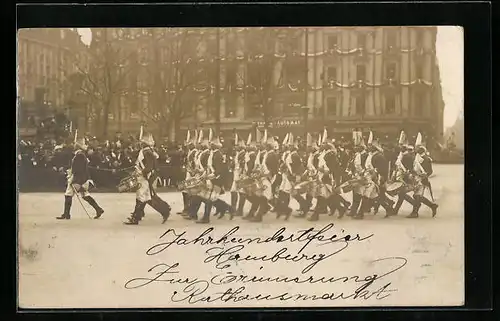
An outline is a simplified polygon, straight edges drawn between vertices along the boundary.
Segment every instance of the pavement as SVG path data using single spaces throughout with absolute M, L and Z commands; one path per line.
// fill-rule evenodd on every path
M 464 165 L 435 165 L 432 180 L 435 200 L 440 206 L 436 217 L 432 219 L 430 209 L 422 205 L 419 219 L 404 218 L 412 210 L 406 203 L 397 217 L 385 218 L 383 208 L 378 215 L 367 215 L 364 221 L 324 216 L 314 223 L 292 217 L 289 221 L 277 220 L 272 212 L 265 216 L 263 223 L 249 223 L 238 218 L 217 220 L 214 216 L 209 226 L 185 220 L 174 213 L 182 209 L 182 198 L 179 192 L 159 193 L 161 197 L 173 207 L 171 218 L 162 226 L 160 215 L 147 207 L 145 217 L 139 226 L 126 226 L 121 223 L 130 215 L 135 203 L 133 194 L 99 193 L 94 196 L 105 212 L 100 220 L 89 219 L 76 197 L 73 201 L 72 219 L 61 221 L 54 218 L 62 213 L 64 198 L 62 193 L 23 193 L 19 195 L 19 305 L 25 308 L 163 308 L 189 307 L 200 308 L 215 307 L 384 306 L 461 305 L 464 299 Z M 314 283 L 233 282 L 229 285 L 212 284 L 204 290 L 185 288 L 186 284 L 179 281 L 157 282 L 135 289 L 128 289 L 124 286 L 132 279 L 151 277 L 154 273 L 147 270 L 158 264 L 179 264 L 177 278 L 207 280 L 221 273 L 264 276 L 298 276 L 310 262 L 283 260 L 272 262 L 234 260 L 226 269 L 219 269 L 213 261 L 204 263 L 209 247 L 201 245 L 173 245 L 158 255 L 149 255 L 145 252 L 159 241 L 159 237 L 170 228 L 178 235 L 183 232 L 186 239 L 196 237 L 209 227 L 214 227 L 211 237 L 220 237 L 236 226 L 240 229 L 233 235 L 241 238 L 270 237 L 283 226 L 288 234 L 311 228 L 316 231 L 333 222 L 333 228 L 324 234 L 372 236 L 363 241 L 348 242 L 348 247 L 319 263 L 304 275 L 319 277 L 352 277 L 386 273 L 403 261 L 405 265 L 370 284 L 369 290 L 373 292 L 385 286 L 389 294 L 342 299 L 260 300 L 201 300 L 202 295 L 212 295 L 245 286 L 244 294 L 253 296 L 257 294 L 304 293 L 308 294 L 339 293 L 350 293 L 359 287 L 348 282 L 328 283 Z M 242 251 L 247 255 L 272 255 L 284 247 L 292 254 L 297 254 L 302 245 L 289 243 L 247 244 Z M 336 252 L 335 248 L 313 242 L 304 253 L 310 256 L 321 253 L 326 254 Z M 84 202 L 88 212 L 93 216 L 92 209 Z M 299 208 L 292 200 L 291 208 Z M 164 239 L 172 240 L 172 234 Z

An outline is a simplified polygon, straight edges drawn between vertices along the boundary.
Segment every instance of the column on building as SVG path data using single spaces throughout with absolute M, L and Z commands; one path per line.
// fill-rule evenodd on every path
M 305 55 L 307 63 L 307 88 L 308 88 L 306 100 L 306 105 L 309 109 L 309 116 L 314 114 L 315 102 L 315 94 L 316 90 L 315 73 L 316 73 L 315 66 L 315 55 L 318 51 L 315 45 L 315 35 L 316 33 L 314 29 L 307 28 L 306 31 L 308 34 L 308 43 L 307 48 L 304 46 Z
M 350 116 L 351 99 L 350 90 L 347 88 L 350 84 L 350 74 L 352 73 L 350 63 L 349 55 L 342 54 L 350 49 L 350 34 L 348 30 L 343 30 L 339 32 L 339 47 L 340 53 L 338 58 L 340 71 L 340 101 L 341 99 L 340 107 L 341 109 L 340 116 Z
M 244 57 L 244 32 L 239 31 L 236 28 L 235 32 L 235 36 L 236 44 L 235 48 L 236 52 L 237 70 L 237 75 L 236 79 L 237 83 L 237 87 L 241 90 L 238 91 L 237 102 L 236 116 L 240 119 L 244 119 L 246 116 L 245 96 L 246 76 L 246 64 L 244 59 L 237 59 L 240 57 Z
M 427 88 L 424 101 L 424 113 L 425 117 L 430 117 L 432 105 L 431 100 L 431 94 L 430 94 L 432 86 L 434 85 L 432 77 L 433 65 L 435 53 L 433 49 L 433 34 L 431 29 L 425 28 L 423 31 L 423 48 L 424 52 L 423 71 L 423 79 Z
M 225 40 L 228 36 L 228 29 L 219 28 L 219 42 L 220 46 L 218 49 L 218 57 L 214 57 L 219 60 L 219 68 L 221 68 L 217 71 L 219 74 L 219 87 L 220 93 L 219 98 L 219 102 L 216 101 L 215 104 L 220 104 L 220 110 L 219 108 L 220 115 L 220 119 L 226 118 L 226 108 L 228 101 L 228 92 L 226 84 L 227 70 L 228 72 L 227 64 L 228 62 L 227 57 L 226 42 Z M 215 65 L 217 63 L 214 61 Z M 216 33 L 216 37 L 218 36 Z M 214 40 L 217 41 L 217 39 Z
M 372 72 L 374 89 L 374 97 L 373 101 L 376 115 L 383 115 L 385 108 L 385 103 L 382 97 L 381 87 L 383 83 L 384 74 L 383 69 L 383 33 L 382 28 L 377 27 L 373 31 L 370 37 L 369 41 L 371 45 L 370 49 L 374 51 L 371 56 L 373 61 L 373 68 Z
M 370 32 L 367 32 L 363 30 L 359 31 L 365 35 L 365 43 L 357 45 L 358 47 L 363 48 L 364 52 L 363 54 L 366 56 L 366 81 L 367 85 L 366 90 L 366 115 L 373 116 L 378 114 L 377 107 L 375 100 L 375 83 L 377 82 L 375 77 L 376 61 L 375 62 L 376 56 L 373 54 L 374 40 Z M 358 33 L 358 37 L 361 35 Z
M 408 116 L 410 113 L 410 100 L 412 99 L 410 86 L 413 79 L 412 74 L 411 61 L 412 56 L 411 54 L 414 47 L 410 40 L 411 32 L 409 27 L 403 27 L 401 31 L 402 32 L 401 41 L 401 67 L 400 69 L 401 73 L 399 82 L 401 83 L 401 108 L 400 115 L 404 117 Z
M 283 67 L 283 59 L 279 57 L 283 54 L 283 47 L 281 42 L 282 40 L 278 37 L 275 44 L 275 53 L 276 57 L 275 62 L 273 73 L 273 91 L 272 95 L 274 111 L 274 115 L 280 115 L 282 112 L 282 104 L 276 100 L 277 95 L 278 88 L 281 84 L 280 81 L 284 81 L 281 78 Z
M 320 29 L 316 29 L 314 34 L 315 52 L 317 53 L 321 53 L 315 60 L 315 66 L 314 85 L 315 89 L 314 94 L 315 95 L 314 102 L 314 107 L 316 110 L 315 115 L 321 117 L 325 116 L 324 112 L 325 112 L 323 97 L 323 93 L 325 89 L 323 87 L 325 83 L 322 78 L 326 76 L 324 65 L 324 56 L 326 52 L 324 44 L 324 32 Z M 320 115 L 319 114 L 320 109 L 324 113 Z

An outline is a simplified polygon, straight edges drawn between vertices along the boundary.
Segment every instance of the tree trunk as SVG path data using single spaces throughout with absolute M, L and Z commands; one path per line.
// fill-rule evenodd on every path
M 106 101 L 104 105 L 103 111 L 102 134 L 104 140 L 107 136 L 109 120 L 109 114 L 110 100 Z

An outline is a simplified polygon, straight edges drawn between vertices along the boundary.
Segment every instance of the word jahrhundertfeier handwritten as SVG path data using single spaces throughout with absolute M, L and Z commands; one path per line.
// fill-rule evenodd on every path
M 277 230 L 271 236 L 257 237 L 238 236 L 241 227 L 237 226 L 217 236 L 217 231 L 212 227 L 193 237 L 188 236 L 188 231 L 178 232 L 174 229 L 169 229 L 159 237 L 159 242 L 147 249 L 146 254 L 150 256 L 157 256 L 175 247 L 185 248 L 191 246 L 205 247 L 204 256 L 199 258 L 191 258 L 191 263 L 209 264 L 217 272 L 203 276 L 185 276 L 180 262 L 154 264 L 147 272 L 147 276 L 130 279 L 125 284 L 125 289 L 137 289 L 159 283 L 168 285 L 168 289 L 172 291 L 170 297 L 171 302 L 184 302 L 190 304 L 205 302 L 280 301 L 303 301 L 360 299 L 365 300 L 372 298 L 382 300 L 397 290 L 391 287 L 391 282 L 380 281 L 404 267 L 408 261 L 402 257 L 389 257 L 371 261 L 374 269 L 378 263 L 384 262 L 385 271 L 363 275 L 334 275 L 338 264 L 332 264 L 325 269 L 332 275 L 313 275 L 315 267 L 347 249 L 350 244 L 364 242 L 374 235 L 347 234 L 344 230 L 334 231 L 334 224 L 330 223 L 319 229 L 310 228 L 291 233 L 284 227 Z M 323 284 L 339 286 L 339 290 L 334 290 L 323 293 L 313 293 L 286 291 L 280 291 L 280 285 L 295 285 L 297 289 L 305 289 L 307 285 L 319 285 Z M 284 276 L 286 268 L 282 264 L 294 263 L 302 268 L 298 275 Z M 262 293 L 262 289 L 269 289 L 269 293 Z M 237 266 L 239 271 L 232 271 Z

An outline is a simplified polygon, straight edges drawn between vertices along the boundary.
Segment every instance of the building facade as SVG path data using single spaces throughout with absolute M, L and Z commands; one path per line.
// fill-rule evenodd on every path
M 370 129 L 383 135 L 397 134 L 403 127 L 413 135 L 418 131 L 424 132 L 424 136 L 438 139 L 442 132 L 443 105 L 436 53 L 436 27 L 348 27 L 326 28 L 277 28 L 93 29 L 96 46 L 104 36 L 118 48 L 126 61 L 123 64 L 126 88 L 114 99 L 108 115 L 110 130 L 136 130 L 141 122 L 157 130 L 169 128 L 163 135 L 175 136 L 177 132 L 200 126 L 218 127 L 223 131 L 239 130 L 244 131 L 257 127 L 268 127 L 276 131 L 316 131 L 326 125 L 332 133 L 344 135 L 356 128 Z
M 70 80 L 71 76 L 78 72 L 77 66 L 74 62 L 76 58 L 80 59 L 85 51 L 79 35 L 74 29 L 64 28 L 52 29 L 45 28 L 19 29 L 18 36 L 18 96 L 20 104 L 20 120 L 22 124 L 29 116 L 41 117 L 62 109 L 67 113 L 70 103 L 73 98 L 75 89 L 71 87 Z

